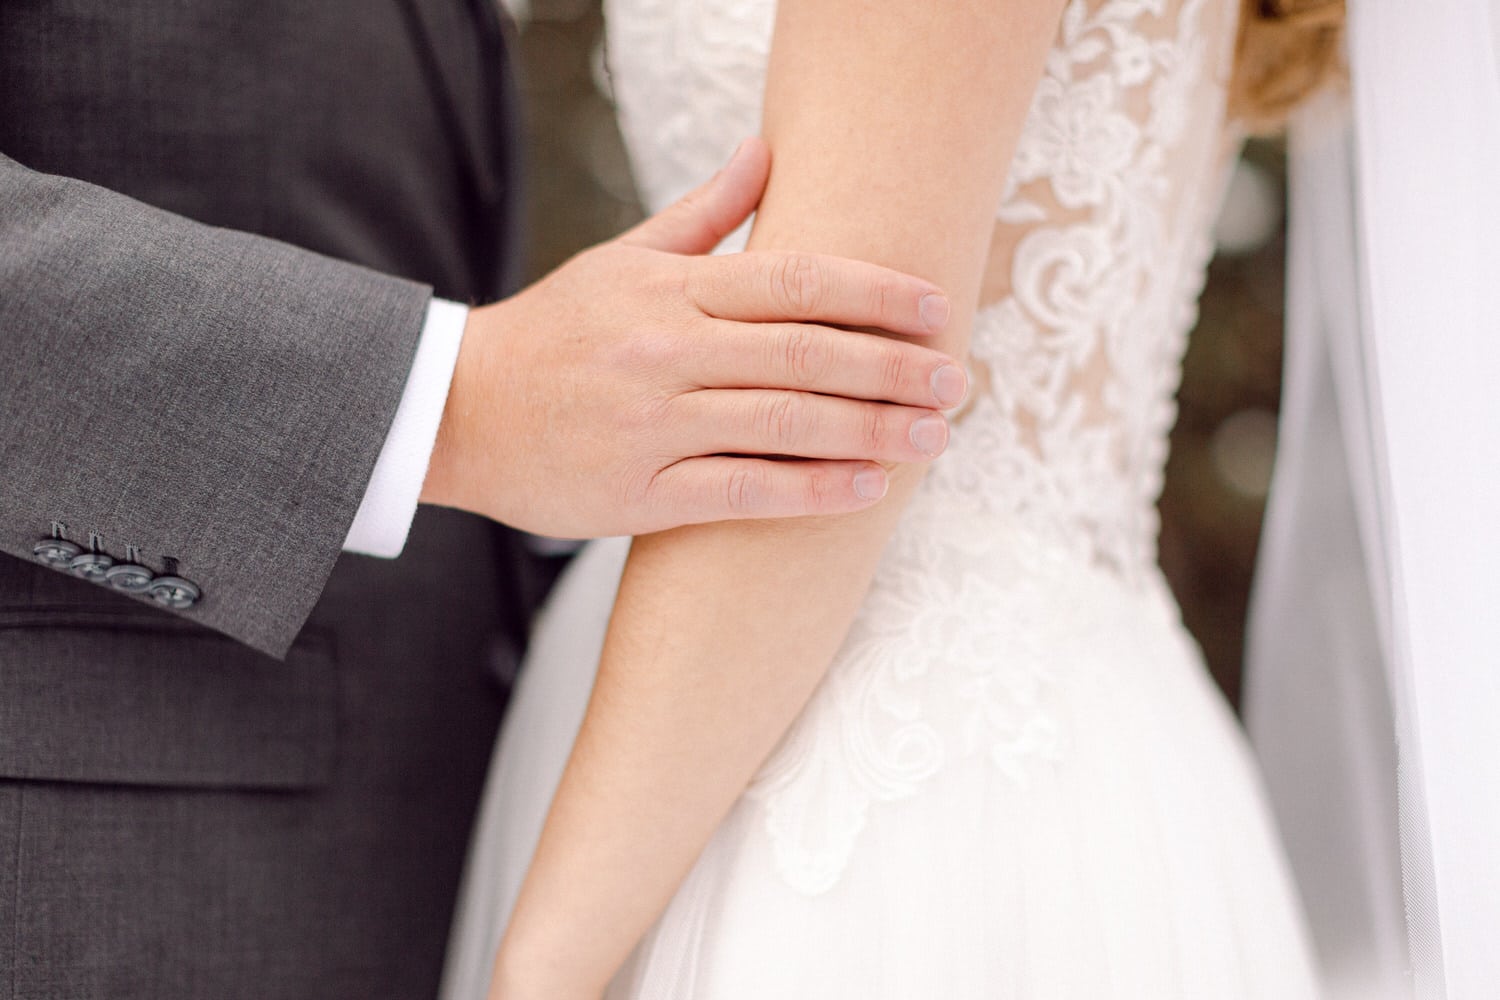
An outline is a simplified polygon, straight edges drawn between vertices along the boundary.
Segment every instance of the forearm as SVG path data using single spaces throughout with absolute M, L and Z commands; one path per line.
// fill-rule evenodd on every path
M 500 983 L 517 999 L 542 982 L 549 996 L 593 996 L 667 901 L 724 815 L 809 697 L 832 659 L 871 581 L 885 543 L 922 474 L 918 466 L 895 469 L 890 492 L 878 507 L 858 514 L 812 521 L 702 526 L 638 540 L 625 574 L 590 707 L 502 951 Z M 967 338 L 1001 184 L 1055 19 L 1056 2 L 956 3 L 929 8 L 873 10 L 850 0 L 785 0 L 780 6 L 764 124 L 777 160 L 750 245 L 754 248 L 794 247 L 860 257 L 920 275 L 946 288 L 955 307 L 942 348 L 960 354 Z M 861 32 L 847 31 L 848 18 L 863 16 Z
M 502 953 L 515 988 L 500 992 L 505 999 L 530 997 L 535 984 L 545 983 L 548 998 L 594 997 L 665 904 L 718 824 L 808 698 L 831 660 L 859 605 L 901 503 L 918 482 L 920 469 L 897 469 L 885 502 L 857 515 L 773 523 L 700 525 L 635 540 L 586 722 L 577 742 Z

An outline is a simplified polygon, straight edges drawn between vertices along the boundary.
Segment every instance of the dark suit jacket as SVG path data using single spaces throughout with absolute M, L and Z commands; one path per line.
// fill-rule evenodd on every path
M 0 998 L 424 998 L 433 995 L 465 842 L 504 694 L 489 664 L 518 650 L 536 577 L 515 535 L 459 513 L 423 511 L 399 561 L 339 554 L 400 396 L 430 294 L 485 300 L 505 291 L 515 264 L 514 98 L 499 19 L 479 0 L 7 0 L 0 2 L 0 654 Z M 139 567 L 105 579 L 98 556 Z

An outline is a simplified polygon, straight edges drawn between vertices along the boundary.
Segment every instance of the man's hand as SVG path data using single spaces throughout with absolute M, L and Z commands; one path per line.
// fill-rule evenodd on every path
M 955 406 L 966 391 L 962 370 L 944 355 L 905 342 L 816 324 L 877 328 L 907 336 L 940 331 L 949 314 L 948 301 L 934 285 L 871 264 L 814 255 L 753 253 L 702 257 L 754 210 L 769 173 L 769 152 L 762 141 L 749 140 L 719 175 L 675 205 L 614 240 L 586 251 L 511 299 L 472 310 L 422 496 L 423 501 L 466 509 L 531 532 L 566 537 L 641 534 L 704 521 L 850 512 L 875 504 L 887 490 L 883 462 L 926 461 L 946 446 L 947 424 L 936 408 Z

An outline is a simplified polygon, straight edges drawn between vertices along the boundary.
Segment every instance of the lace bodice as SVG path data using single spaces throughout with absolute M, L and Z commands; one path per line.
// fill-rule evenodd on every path
M 998 213 L 982 308 L 976 319 L 970 357 L 973 393 L 956 421 L 948 452 L 934 467 L 915 506 L 949 518 L 975 512 L 1006 516 L 1131 580 L 1155 567 L 1156 514 L 1180 363 L 1209 251 L 1209 229 L 1225 170 L 1224 92 L 1237 6 L 1236 0 L 1070 0 L 1035 96 Z M 609 62 L 622 125 L 643 197 L 652 211 L 667 205 L 715 171 L 740 139 L 757 131 L 775 8 L 772 0 L 609 0 Z

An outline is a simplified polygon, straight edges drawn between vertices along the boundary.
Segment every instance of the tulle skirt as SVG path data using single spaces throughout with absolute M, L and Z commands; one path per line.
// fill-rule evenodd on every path
M 1240 729 L 1207 676 L 1163 585 L 1123 587 L 1119 579 L 1001 530 L 989 552 L 933 544 L 931 527 L 918 550 L 893 549 L 840 656 L 802 717 L 716 834 L 669 907 L 612 984 L 608 1000 L 761 1000 L 806 997 L 820 1000 L 1181 998 L 1185 1000 L 1301 1000 L 1317 994 L 1302 918 Z M 484 998 L 490 966 L 584 709 L 628 542 L 593 543 L 570 568 L 542 619 L 499 745 L 476 832 L 444 986 L 445 1000 Z

